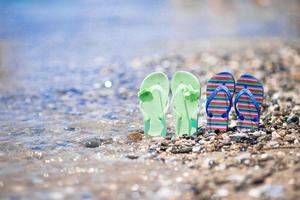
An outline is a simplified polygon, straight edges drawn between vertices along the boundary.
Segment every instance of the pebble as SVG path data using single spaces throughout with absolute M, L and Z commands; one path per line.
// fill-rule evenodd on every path
M 237 159 L 238 163 L 243 163 L 248 162 L 248 161 L 250 158 L 251 154 L 247 152 L 243 153 L 242 153 L 237 156 L 236 157 L 236 161 Z
M 201 146 L 195 146 L 192 148 L 192 152 L 195 153 L 199 153 L 201 149 Z
M 171 153 L 175 154 L 179 154 L 188 153 L 192 152 L 193 148 L 191 147 L 182 147 L 178 148 L 173 148 L 171 151 Z
M 296 138 L 297 137 L 295 137 L 291 135 L 287 135 L 284 137 L 284 141 L 286 141 L 290 143 L 294 143 L 294 142 Z
M 143 137 L 142 131 L 134 131 L 136 132 L 132 132 L 127 135 L 127 139 L 134 142 L 141 141 Z
M 281 130 L 278 132 L 278 136 L 279 134 L 282 138 L 283 137 L 287 134 L 286 130 Z
M 233 175 L 229 175 L 226 179 L 228 181 L 240 184 L 244 182 L 246 180 L 246 176 L 245 175 L 237 174 L 231 174 Z
M 228 190 L 224 188 L 219 188 L 221 189 L 218 189 L 214 195 L 218 197 L 219 197 L 223 198 L 228 196 L 229 195 L 229 191 Z
M 260 159 L 258 160 L 263 161 L 267 161 L 273 159 L 273 156 L 269 154 L 265 153 L 260 155 Z
M 75 131 L 77 129 L 74 127 L 66 127 L 65 130 L 68 131 Z
M 93 140 L 89 140 L 84 143 L 84 146 L 88 148 L 95 148 L 100 146 L 100 141 L 96 139 L 91 139 Z
M 140 157 L 137 155 L 130 154 L 125 156 L 128 158 L 134 160 L 134 159 L 138 159 Z
M 272 139 L 274 140 L 283 138 L 282 137 L 277 131 L 273 131 L 272 134 Z
M 197 130 L 193 135 L 197 136 L 202 135 L 205 133 L 205 128 L 203 127 L 198 128 Z
M 280 185 L 273 185 L 268 184 L 255 188 L 249 190 L 248 195 L 254 198 L 261 198 L 262 196 L 266 196 L 268 198 L 279 198 L 284 196 L 284 190 L 282 186 Z
M 276 141 L 270 141 L 269 144 L 270 146 L 276 148 L 280 146 L 280 144 Z
M 106 139 L 98 138 L 92 138 L 85 140 L 83 143 L 85 147 L 90 148 L 95 148 L 101 146 L 99 145 L 107 144 L 111 144 L 113 142 L 112 138 L 104 138 Z
M 266 132 L 262 131 L 256 131 L 252 134 L 257 137 L 265 136 L 266 134 Z
M 287 122 L 288 124 L 293 123 L 299 123 L 299 115 L 298 117 L 295 113 L 294 115 L 289 116 L 287 120 Z
M 170 189 L 172 188 L 165 187 L 161 187 L 156 193 L 155 195 L 157 199 L 174 199 L 171 197 L 174 197 L 174 190 Z
M 231 141 L 240 142 L 246 142 L 251 144 L 255 144 L 257 143 L 255 139 L 249 136 L 248 134 L 244 133 L 236 133 L 234 134 L 229 136 L 231 140 Z
M 218 163 L 212 158 L 206 158 L 204 161 L 202 166 L 207 169 L 211 169 L 217 165 Z
M 149 149 L 147 155 L 147 157 L 152 158 L 156 157 L 158 154 L 156 150 L 157 149 Z

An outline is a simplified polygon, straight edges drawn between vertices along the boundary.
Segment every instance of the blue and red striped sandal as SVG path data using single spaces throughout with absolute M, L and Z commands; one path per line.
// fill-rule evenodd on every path
M 235 90 L 235 82 L 234 78 L 232 74 L 228 72 L 220 72 L 211 78 L 208 82 L 206 94 L 207 96 L 206 108 L 207 120 L 207 127 L 208 133 L 219 132 L 226 132 L 228 128 L 228 118 L 232 105 L 232 98 L 234 94 Z
M 257 79 L 253 76 L 248 74 L 245 74 L 240 77 L 236 84 L 236 97 L 234 103 L 235 111 L 238 118 L 238 122 L 237 125 L 238 129 L 256 129 L 259 127 L 260 115 L 260 108 L 264 98 L 264 89 L 262 83 Z

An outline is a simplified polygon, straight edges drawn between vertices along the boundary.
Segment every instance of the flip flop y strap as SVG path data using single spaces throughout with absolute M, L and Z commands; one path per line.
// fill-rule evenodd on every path
M 224 91 L 228 97 L 230 104 L 227 109 L 225 113 L 222 114 L 223 119 L 224 118 L 228 117 L 228 115 L 231 109 L 232 105 L 232 96 L 228 88 L 224 86 L 220 86 L 218 87 L 217 87 L 209 97 L 206 104 L 206 110 L 207 116 L 212 117 L 213 117 L 213 114 L 212 113 L 208 111 L 208 108 L 211 102 L 219 92 Z
M 162 98 L 161 96 L 164 91 L 163 90 L 160 85 L 155 85 L 153 86 L 149 89 L 144 89 L 138 92 L 138 97 L 141 101 L 145 102 L 147 101 L 151 101 L 153 98 L 153 94 L 151 93 L 155 90 L 158 90 L 160 95 L 160 98 Z M 162 101 L 162 106 L 164 107 L 163 109 L 163 113 L 166 113 L 168 109 L 169 105 L 169 101 L 167 101 L 165 106 Z
M 152 92 L 148 89 L 142 89 L 144 90 L 140 90 L 138 93 L 138 97 L 141 101 L 145 102 L 146 101 L 151 101 L 153 98 Z
M 187 89 L 189 90 L 184 93 L 185 102 L 186 101 L 192 103 L 192 104 L 198 101 L 199 101 L 200 95 L 200 91 L 195 89 L 190 85 L 188 85 Z M 190 118 L 189 130 L 191 131 L 193 128 L 196 129 L 197 129 L 198 123 L 197 114 L 196 114 L 196 117 L 194 113 L 198 113 L 198 109 L 191 113 L 189 114 L 192 116 L 189 116 Z M 189 133 L 192 134 L 192 132 Z
M 258 116 L 254 118 L 253 117 L 253 122 L 259 122 L 260 116 L 260 108 L 259 104 L 256 100 L 254 96 L 251 92 L 251 91 L 245 88 L 241 90 L 236 96 L 235 102 L 234 103 L 235 111 L 237 115 L 240 120 L 244 120 L 244 116 L 242 116 L 237 107 L 237 105 L 239 102 L 240 97 L 245 94 L 249 97 L 251 101 L 255 106 L 257 113 Z
M 197 101 L 199 100 L 200 94 L 199 90 L 192 89 L 194 88 L 190 85 L 188 85 L 184 90 L 184 96 L 185 100 L 192 102 Z
M 143 114 L 144 118 L 144 128 L 145 134 L 148 134 L 152 136 L 159 136 L 157 135 L 165 136 L 166 134 L 166 122 L 165 113 L 167 109 L 167 107 L 165 107 L 167 103 L 163 102 L 162 97 L 164 95 L 164 91 L 162 87 L 160 85 L 156 84 L 157 85 L 152 85 L 151 87 L 143 89 L 138 92 L 138 97 L 142 103 L 154 101 L 157 103 L 151 105 L 156 106 L 160 109 L 156 111 L 158 116 L 154 118 L 148 115 L 150 114 L 146 112 L 142 106 L 140 108 Z
M 142 101 L 151 101 L 153 98 L 153 93 L 156 89 L 159 92 L 160 96 L 162 95 L 163 91 L 162 87 L 159 85 L 154 85 L 152 86 L 148 89 L 144 89 L 139 91 L 138 94 L 139 99 Z
M 198 111 L 198 103 L 200 95 L 200 91 L 195 88 L 190 84 L 186 84 L 183 83 L 179 84 L 174 93 L 172 98 L 173 110 L 175 112 L 177 121 L 176 122 L 176 135 L 181 135 L 185 134 L 190 135 L 196 132 L 198 123 L 197 113 Z

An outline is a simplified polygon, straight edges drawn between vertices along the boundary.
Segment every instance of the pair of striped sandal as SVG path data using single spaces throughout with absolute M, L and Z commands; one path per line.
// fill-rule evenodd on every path
M 236 82 L 232 74 L 228 72 L 220 72 L 211 78 L 208 82 L 206 94 L 207 94 L 206 110 L 207 118 L 207 129 L 209 133 L 218 132 L 226 132 L 228 129 L 228 119 L 231 108 L 233 103 L 237 117 L 237 128 L 241 130 L 242 129 L 256 129 L 259 127 L 260 113 L 260 108 L 263 101 L 264 95 L 264 91 L 262 83 L 257 79 L 253 76 L 248 74 L 242 75 Z M 233 97 L 235 94 L 235 99 L 233 102 Z
M 169 79 L 164 73 L 156 72 L 148 75 L 143 81 L 138 92 L 138 96 L 140 103 L 140 109 L 144 117 L 144 130 L 145 134 L 153 136 L 166 136 L 167 132 L 166 123 L 166 114 L 169 107 L 169 96 L 170 86 L 171 88 L 172 97 L 171 102 L 173 112 L 176 116 L 176 135 L 181 135 L 185 134 L 190 135 L 197 131 L 198 123 L 198 116 L 200 93 L 200 84 L 197 78 L 191 73 L 183 71 L 177 71 L 174 75 L 169 86 Z

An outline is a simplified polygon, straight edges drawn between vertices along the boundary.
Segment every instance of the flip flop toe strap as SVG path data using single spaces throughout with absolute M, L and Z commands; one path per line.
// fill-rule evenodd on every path
M 184 95 L 185 99 L 191 102 L 198 101 L 200 96 L 200 94 L 199 90 L 196 90 L 192 88 L 193 87 L 189 85 L 189 86 L 186 87 L 184 91 Z
M 148 89 L 142 89 L 144 90 L 140 90 L 138 93 L 138 98 L 142 101 L 151 101 L 153 98 L 152 92 Z
M 228 97 L 229 99 L 230 104 L 227 109 L 225 113 L 224 112 L 222 116 L 223 118 L 227 117 L 231 109 L 232 103 L 232 96 L 228 88 L 224 86 L 220 86 L 218 87 L 217 87 L 209 97 L 206 104 L 206 110 L 207 116 L 212 117 L 213 117 L 213 114 L 212 113 L 208 111 L 208 108 L 211 102 L 219 92 L 224 91 Z
M 159 92 L 160 95 L 162 95 L 163 91 L 162 87 L 159 85 L 154 85 L 149 88 L 141 90 L 138 93 L 138 98 L 142 101 L 151 101 L 153 98 L 153 93 L 155 90 Z
M 235 102 L 234 103 L 235 111 L 237 115 L 240 120 L 244 120 L 244 118 L 240 113 L 237 107 L 237 105 L 241 96 L 245 94 L 248 96 L 249 96 L 250 99 L 255 106 L 258 116 L 253 119 L 254 122 L 258 122 L 260 118 L 260 107 L 254 96 L 251 92 L 251 91 L 245 88 L 241 90 L 236 96 Z

